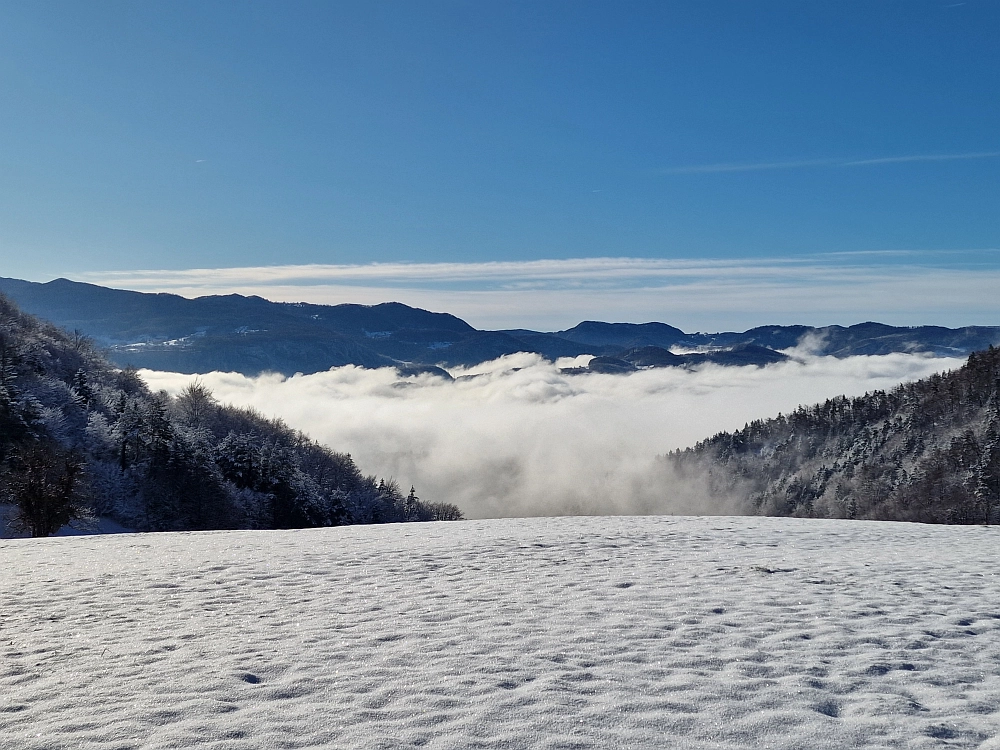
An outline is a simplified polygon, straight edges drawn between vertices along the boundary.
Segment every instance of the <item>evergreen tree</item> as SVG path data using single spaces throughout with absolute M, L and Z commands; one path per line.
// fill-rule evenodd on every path
M 977 509 L 982 523 L 989 524 L 1000 504 L 1000 407 L 1000 393 L 995 389 L 988 408 L 988 420 L 980 456 L 974 469 L 975 493 Z
M 53 446 L 35 443 L 18 450 L 8 465 L 4 478 L 8 499 L 16 508 L 16 513 L 10 524 L 13 528 L 36 537 L 49 536 L 71 522 L 91 517 L 89 509 L 81 496 L 82 477 L 84 465 L 79 455 L 66 453 Z

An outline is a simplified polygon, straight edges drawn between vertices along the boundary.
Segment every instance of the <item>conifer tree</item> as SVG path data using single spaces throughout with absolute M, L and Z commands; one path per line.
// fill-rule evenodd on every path
M 73 521 L 89 518 L 89 509 L 80 496 L 84 463 L 78 455 L 64 453 L 52 446 L 36 443 L 20 449 L 10 462 L 5 474 L 5 483 L 9 499 L 16 508 L 16 513 L 10 524 L 16 530 L 28 533 L 33 537 L 49 536 Z

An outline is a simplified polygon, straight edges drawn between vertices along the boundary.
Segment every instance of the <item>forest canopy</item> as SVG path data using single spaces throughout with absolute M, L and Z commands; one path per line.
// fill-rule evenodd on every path
M 152 392 L 134 370 L 113 367 L 85 336 L 68 333 L 18 310 L 9 300 L 0 295 L 0 501 L 15 508 L 9 520 L 11 527 L 34 536 L 45 536 L 68 524 L 106 516 L 129 528 L 143 531 L 296 528 L 350 524 L 461 519 L 461 512 L 453 505 L 421 501 L 412 487 L 407 495 L 394 480 L 364 475 L 348 454 L 335 452 L 275 419 L 268 419 L 253 410 L 221 405 L 203 385 L 193 384 L 176 397 Z
M 839 397 L 771 419 L 754 421 L 738 431 L 720 433 L 688 449 L 669 454 L 665 459 L 683 476 L 707 481 L 709 496 L 729 498 L 752 514 L 830 518 L 849 518 L 967 524 L 996 522 L 1000 513 L 1000 349 L 992 347 L 972 354 L 962 368 L 899 386 L 889 392 L 878 390 L 856 398 Z

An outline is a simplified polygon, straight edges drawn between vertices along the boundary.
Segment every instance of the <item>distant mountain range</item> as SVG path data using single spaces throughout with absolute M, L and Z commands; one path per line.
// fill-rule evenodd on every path
M 406 372 L 433 371 L 445 375 L 441 367 L 469 366 L 517 352 L 534 352 L 550 359 L 590 354 L 595 357 L 585 371 L 622 372 L 649 367 L 686 366 L 708 361 L 736 365 L 764 365 L 786 358 L 778 350 L 796 346 L 807 337 L 816 354 L 838 356 L 900 352 L 925 352 L 940 356 L 962 356 L 1000 342 L 1000 327 L 894 327 L 872 322 L 847 327 L 763 326 L 742 332 L 688 333 L 664 323 L 629 324 L 586 321 L 565 331 L 543 332 L 522 329 L 491 331 L 478 330 L 456 316 L 413 308 L 400 303 L 323 305 L 272 302 L 256 296 L 226 295 L 188 299 L 176 295 L 141 293 L 58 279 L 44 284 L 0 277 L 0 291 L 27 312 L 46 319 L 70 331 L 79 331 L 106 348 L 112 361 L 119 365 L 189 373 L 232 371 L 253 375 L 268 371 L 287 374 L 316 372 L 348 364 L 370 367 L 395 366 Z

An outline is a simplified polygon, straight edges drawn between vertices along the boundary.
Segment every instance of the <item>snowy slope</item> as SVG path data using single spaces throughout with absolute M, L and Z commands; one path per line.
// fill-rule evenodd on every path
M 1000 747 L 1000 595 L 996 559 L 1000 529 L 762 518 L 594 517 L 348 527 L 288 532 L 226 532 L 97 536 L 0 542 L 0 749 L 246 748 L 727 748 Z

